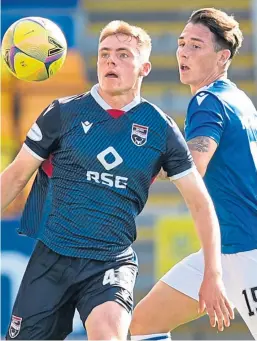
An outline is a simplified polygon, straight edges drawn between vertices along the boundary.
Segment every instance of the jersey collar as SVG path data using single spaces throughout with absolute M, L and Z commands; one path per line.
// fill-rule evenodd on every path
M 113 109 L 109 104 L 105 102 L 103 98 L 99 95 L 98 91 L 99 87 L 99 84 L 97 84 L 93 86 L 90 92 L 92 96 L 99 105 L 105 110 Z M 122 110 L 126 112 L 130 110 L 134 107 L 138 105 L 141 101 L 141 97 L 140 96 L 136 96 L 133 101 L 128 104 L 119 110 Z
M 224 77 L 220 77 L 222 78 L 219 78 L 210 84 L 202 87 L 201 88 L 197 90 L 196 94 L 202 91 L 204 91 L 213 86 L 213 84 L 219 81 L 230 82 L 228 78 Z

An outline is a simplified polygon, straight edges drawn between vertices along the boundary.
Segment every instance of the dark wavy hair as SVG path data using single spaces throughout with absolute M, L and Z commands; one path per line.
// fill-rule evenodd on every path
M 215 40 L 215 50 L 218 51 L 225 49 L 230 50 L 231 54 L 230 58 L 231 60 L 238 51 L 242 45 L 243 37 L 242 32 L 239 27 L 239 23 L 235 20 L 233 16 L 226 13 L 220 10 L 213 8 L 204 8 L 195 11 L 192 13 L 187 23 L 201 24 L 209 28 L 210 31 L 214 34 Z

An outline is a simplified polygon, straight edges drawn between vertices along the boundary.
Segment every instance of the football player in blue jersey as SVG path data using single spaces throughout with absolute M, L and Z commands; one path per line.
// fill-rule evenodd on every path
M 98 55 L 98 83 L 88 93 L 56 100 L 45 109 L 32 126 L 17 157 L 3 173 L 1 182 L 2 208 L 7 207 L 22 189 L 36 170 L 38 172 L 24 210 L 19 233 L 38 239 L 38 241 L 23 278 L 14 306 L 6 339 L 63 339 L 71 332 L 74 313 L 77 308 L 90 340 L 126 340 L 133 306 L 133 289 L 138 270 L 137 258 L 131 246 L 136 238 L 135 218 L 142 210 L 147 200 L 150 184 L 162 167 L 181 192 L 192 214 L 202 245 L 207 276 L 203 280 L 202 298 L 210 314 L 217 313 L 221 325 L 224 320 L 228 324 L 233 312 L 226 297 L 221 277 L 220 236 L 218 222 L 213 205 L 199 173 L 195 169 L 189 149 L 176 124 L 157 107 L 140 97 L 141 80 L 152 70 L 149 60 L 151 49 L 151 40 L 146 32 L 125 22 L 115 21 L 107 25 L 100 35 Z
M 194 11 L 178 40 L 177 57 L 181 82 L 190 86 L 193 97 L 189 104 L 185 122 L 185 136 L 196 166 L 203 177 L 208 190 L 213 200 L 220 224 L 222 256 L 223 279 L 228 297 L 241 315 L 255 339 L 257 340 L 257 111 L 249 97 L 227 78 L 227 72 L 233 58 L 240 48 L 243 38 L 237 20 L 222 11 L 210 7 Z M 200 289 L 204 274 L 203 250 L 189 256 L 173 267 L 138 305 L 135 310 L 131 328 L 134 340 L 149 339 L 170 339 L 169 332 L 178 326 L 201 316 L 204 310 Z M 215 327 L 215 322 L 210 315 L 211 325 Z M 224 329 L 219 325 L 219 331 Z

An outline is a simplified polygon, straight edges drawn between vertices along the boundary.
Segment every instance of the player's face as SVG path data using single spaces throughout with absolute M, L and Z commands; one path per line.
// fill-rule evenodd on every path
M 220 71 L 219 68 L 220 53 L 215 51 L 214 42 L 214 35 L 207 27 L 201 24 L 196 24 L 189 23 L 185 27 L 178 40 L 177 57 L 179 67 L 180 79 L 183 84 L 191 85 L 191 89 L 198 89 L 206 85 L 215 80 L 215 75 L 218 75 Z
M 136 90 L 141 83 L 138 80 L 147 75 L 151 71 L 147 69 L 149 63 L 143 63 L 142 57 L 138 48 L 137 41 L 134 37 L 130 37 L 122 34 L 109 36 L 99 44 L 97 70 L 99 83 L 102 90 L 110 94 L 124 94 L 134 89 Z

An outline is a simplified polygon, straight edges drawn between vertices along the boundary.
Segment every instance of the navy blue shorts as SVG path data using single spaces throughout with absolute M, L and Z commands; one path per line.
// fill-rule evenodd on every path
M 14 305 L 11 320 L 6 337 L 7 339 L 38 340 L 64 340 L 66 336 L 72 332 L 72 325 L 75 309 L 79 312 L 83 325 L 93 308 L 107 301 L 116 301 L 125 308 L 128 312 L 132 312 L 133 306 L 133 290 L 138 270 L 136 257 L 134 254 L 130 259 L 123 261 L 106 262 L 102 261 L 70 257 L 60 255 L 51 250 L 41 242 L 38 242 L 36 247 L 31 257 L 26 270 Z

